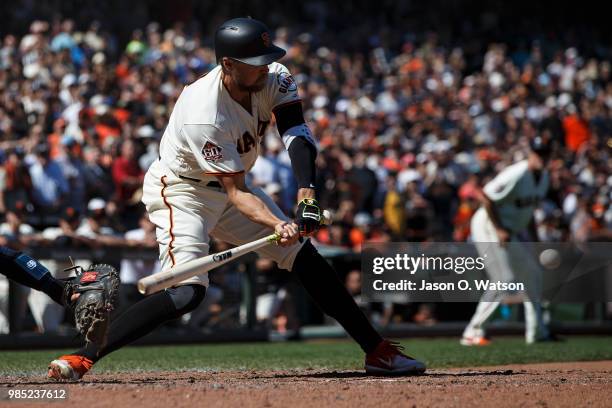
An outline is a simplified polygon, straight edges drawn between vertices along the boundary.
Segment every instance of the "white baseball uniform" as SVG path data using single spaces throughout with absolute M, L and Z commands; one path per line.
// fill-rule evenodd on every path
M 507 167 L 485 186 L 483 191 L 494 204 L 501 224 L 511 235 L 510 241 L 518 242 L 518 234 L 527 228 L 538 204 L 546 195 L 549 185 L 549 174 L 544 169 L 537 183 L 533 173 L 528 168 L 528 160 L 523 160 Z M 480 256 L 484 256 L 486 270 L 493 281 L 511 282 L 516 276 L 512 269 L 521 268 L 529 273 L 530 282 L 526 287 L 538 290 L 541 271 L 526 251 L 521 250 L 517 243 L 512 244 L 511 248 L 498 246 L 499 240 L 496 230 L 485 209 L 481 207 L 474 215 L 471 221 L 471 235 Z M 470 322 L 464 332 L 464 337 L 478 337 L 484 334 L 482 327 L 498 306 L 503 296 L 496 292 L 485 292 Z M 547 334 L 542 318 L 539 304 L 525 300 L 526 341 L 530 343 L 535 341 L 536 331 L 543 337 Z
M 207 255 L 209 250 L 209 235 L 235 245 L 243 244 L 273 233 L 270 229 L 248 219 L 229 202 L 228 197 L 215 176 L 225 174 L 236 174 L 249 171 L 258 157 L 260 141 L 274 109 L 285 104 L 300 103 L 296 84 L 286 68 L 277 62 L 269 65 L 268 79 L 265 88 L 251 95 L 251 113 L 232 98 L 222 82 L 222 73 L 220 65 L 183 90 L 176 103 L 160 144 L 160 158 L 151 165 L 145 176 L 142 200 L 156 229 L 162 270 Z M 268 245 L 257 252 L 277 262 L 280 268 L 290 270 L 302 244 L 298 244 L 288 247 Z M 288 219 L 273 201 L 259 188 L 250 188 L 263 201 L 277 217 L 284 220 Z M 208 285 L 208 273 L 181 282 Z M 292 141 L 291 136 L 282 136 L 286 146 Z

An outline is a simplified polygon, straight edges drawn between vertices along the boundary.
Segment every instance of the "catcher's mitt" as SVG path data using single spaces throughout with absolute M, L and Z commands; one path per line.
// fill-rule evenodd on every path
M 120 280 L 117 270 L 112 266 L 105 264 L 94 264 L 85 270 L 80 267 L 75 267 L 77 275 L 70 283 L 70 296 L 74 294 L 81 294 L 76 300 L 66 302 L 73 311 L 77 329 L 88 343 L 93 343 L 99 348 L 106 346 L 108 328 L 110 324 L 110 313 L 114 309 L 118 296 Z

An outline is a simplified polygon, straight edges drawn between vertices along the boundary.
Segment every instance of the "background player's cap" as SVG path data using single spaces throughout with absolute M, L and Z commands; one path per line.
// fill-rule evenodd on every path
M 537 136 L 530 140 L 530 149 L 534 152 L 540 156 L 545 160 L 549 158 L 552 152 L 549 144 L 541 136 Z
M 286 51 L 272 43 L 271 38 L 270 31 L 265 24 L 257 20 L 250 18 L 236 18 L 227 21 L 220 25 L 215 34 L 215 50 L 217 62 L 220 62 L 222 57 L 228 57 L 250 65 L 260 66 L 269 64 L 283 57 L 286 53 Z

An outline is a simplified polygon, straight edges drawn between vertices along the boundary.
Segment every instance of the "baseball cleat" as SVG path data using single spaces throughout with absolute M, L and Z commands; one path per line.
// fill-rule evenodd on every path
M 460 341 L 460 344 L 464 346 L 487 346 L 491 344 L 491 340 L 488 339 L 482 336 L 469 337 L 463 336 Z
M 406 355 L 402 352 L 403 348 L 398 343 L 387 340 L 383 340 L 373 352 L 367 354 L 365 360 L 365 368 L 366 374 L 375 375 L 419 375 L 424 373 L 426 369 L 425 364 L 411 357 Z
M 64 355 L 53 361 L 49 364 L 48 378 L 59 380 L 79 380 L 91 369 L 94 363 L 89 359 L 85 357 L 76 355 Z

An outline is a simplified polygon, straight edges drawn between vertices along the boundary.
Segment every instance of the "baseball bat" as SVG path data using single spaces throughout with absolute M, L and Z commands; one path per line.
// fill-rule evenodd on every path
M 276 242 L 280 239 L 279 235 L 275 233 L 270 235 L 228 250 L 189 261 L 166 270 L 143 278 L 138 281 L 138 289 L 141 294 L 148 295 L 170 287 L 191 277 L 199 275 L 231 261 L 247 253 Z M 321 225 L 329 225 L 331 222 L 331 213 L 327 210 L 323 210 Z

